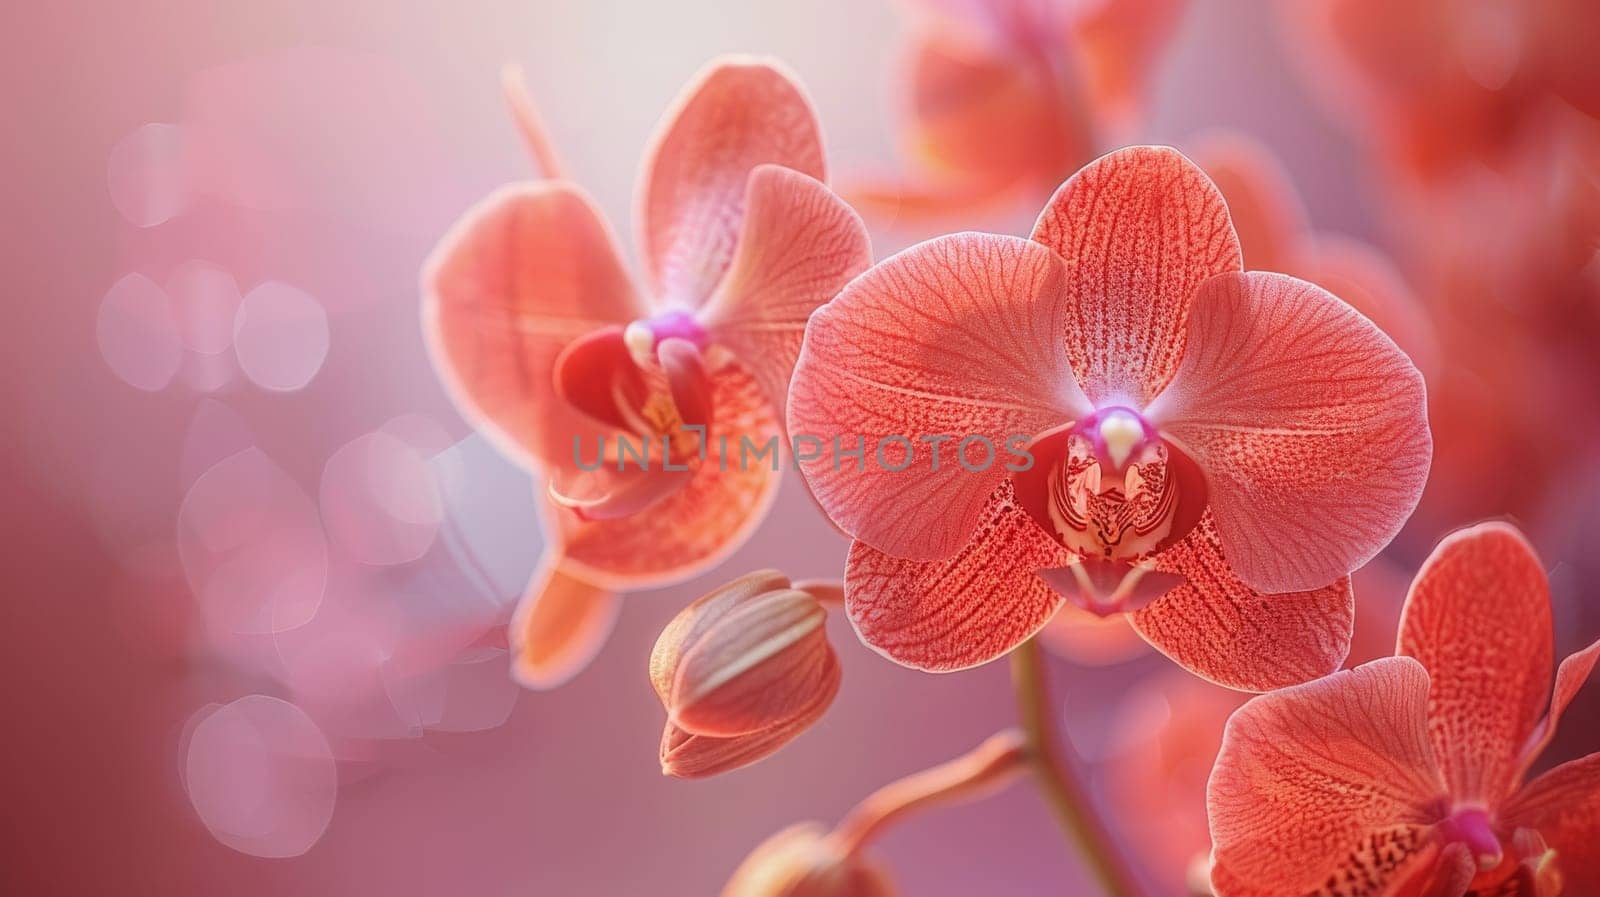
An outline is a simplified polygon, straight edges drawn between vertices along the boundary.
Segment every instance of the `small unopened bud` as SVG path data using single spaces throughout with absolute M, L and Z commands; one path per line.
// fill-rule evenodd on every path
M 839 687 L 840 670 L 825 630 L 826 610 L 814 592 L 793 588 L 786 577 L 775 571 L 762 571 L 742 577 L 698 599 L 677 616 L 660 635 L 651 658 L 651 680 L 669 716 L 661 747 L 663 772 L 684 778 L 711 775 L 751 763 L 772 753 L 815 722 L 831 702 Z
M 722 897 L 893 897 L 895 890 L 880 867 L 867 861 L 857 852 L 847 852 L 836 840 L 825 835 L 822 827 L 813 823 L 793 825 L 777 833 L 757 847 L 736 870 L 722 892 Z

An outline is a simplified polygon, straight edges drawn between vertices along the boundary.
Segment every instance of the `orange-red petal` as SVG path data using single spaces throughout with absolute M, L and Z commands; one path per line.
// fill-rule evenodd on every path
M 647 156 L 639 191 L 638 215 L 641 253 L 655 296 L 663 306 L 694 307 L 709 297 L 724 275 L 734 255 L 741 220 L 745 211 L 746 183 L 753 169 L 766 162 L 781 165 L 822 180 L 825 176 L 820 132 L 812 107 L 796 81 L 776 61 L 734 56 L 716 59 L 685 88 L 663 120 Z
M 1067 261 L 1067 293 L 1070 305 L 1066 343 L 1073 370 L 1087 395 L 1099 406 L 1121 404 L 1142 408 L 1170 382 L 1183 355 L 1190 301 L 1200 284 L 1215 274 L 1242 270 L 1239 244 L 1220 193 L 1201 170 L 1171 147 L 1135 146 L 1112 152 L 1084 167 L 1057 190 L 1037 221 L 1031 238 L 1054 250 Z
M 1192 672 L 1215 683 L 1244 691 L 1264 691 L 1304 682 L 1337 670 L 1349 652 L 1354 625 L 1354 600 L 1347 576 L 1314 590 L 1265 595 L 1239 580 L 1224 552 L 1213 518 L 1208 512 L 1185 539 L 1156 556 L 1157 568 L 1183 575 L 1185 582 L 1131 615 L 1133 626 L 1155 647 Z
M 1514 527 L 1493 521 L 1455 532 L 1442 541 L 1418 572 L 1403 611 L 1397 653 L 1416 657 L 1428 670 L 1432 680 L 1429 723 L 1434 748 L 1455 798 L 1494 806 L 1515 788 L 1521 754 L 1537 725 L 1550 692 L 1553 661 L 1552 622 L 1546 575 L 1533 549 Z
M 780 436 L 777 421 L 756 380 L 725 352 L 712 345 L 707 355 L 711 386 L 712 424 L 707 434 L 705 460 L 689 459 L 694 468 L 687 484 L 633 516 L 611 520 L 586 520 L 569 509 L 556 508 L 555 521 L 569 567 L 589 580 L 622 590 L 663 586 L 687 579 L 714 566 L 740 546 L 760 522 L 774 499 L 779 481 Z
M 1064 566 L 1072 557 L 1016 505 L 1008 480 L 990 496 L 980 522 L 966 545 L 942 561 L 922 562 L 892 557 L 859 540 L 851 545 L 845 577 L 847 614 L 861 639 L 879 653 L 903 665 L 932 672 L 947 672 L 973 667 L 1004 655 L 1039 631 L 1062 604 L 1063 598 L 1034 573 L 1038 569 Z
M 512 621 L 510 630 L 514 677 L 528 688 L 547 689 L 563 684 L 590 662 L 611 632 L 620 608 L 619 596 L 613 591 L 593 584 L 575 575 L 556 558 L 546 561 L 534 575 Z
M 789 386 L 807 322 L 813 312 L 871 264 L 871 243 L 860 217 L 821 182 L 800 172 L 774 165 L 760 165 L 750 174 L 745 200 L 745 213 L 733 260 L 722 283 L 698 316 L 714 340 L 729 349 L 755 375 L 782 422 Z
M 1389 658 L 1253 699 L 1230 718 L 1208 788 L 1207 804 L 1213 840 L 1213 881 L 1218 897 L 1281 897 L 1287 895 L 1391 894 L 1395 884 L 1430 868 L 1437 854 L 1430 831 L 1444 787 L 1429 744 L 1426 726 L 1428 675 L 1420 664 L 1408 658 Z M 1365 890 L 1345 890 L 1344 883 L 1361 882 Z
M 1501 817 L 1508 828 L 1527 828 L 1537 831 L 1556 852 L 1555 862 L 1565 883 L 1561 893 L 1565 895 L 1586 895 L 1600 893 L 1600 814 L 1600 752 L 1558 766 L 1530 782 L 1503 807 Z
M 1549 710 L 1536 727 L 1522 754 L 1522 774 L 1534 763 L 1555 736 L 1562 716 L 1589 678 L 1600 658 L 1600 640 L 1588 647 L 1565 658 L 1557 669 L 1554 689 Z
M 938 560 L 966 545 L 1014 459 L 1006 450 L 1010 438 L 1028 436 L 1089 411 L 1059 344 L 1069 325 L 1059 260 L 1038 245 L 1013 237 L 965 232 L 920 244 L 874 266 L 812 317 L 791 386 L 788 426 L 803 473 L 819 503 L 839 527 L 877 550 L 909 560 Z M 962 442 L 968 442 L 965 465 L 958 456 Z M 861 447 L 861 457 L 842 454 Z
M 1313 284 L 1273 272 L 1220 275 L 1204 283 L 1190 310 L 1187 346 L 1181 367 L 1167 390 L 1146 411 L 1147 418 L 1186 449 L 1206 474 L 1210 505 L 1226 552 L 1242 580 L 1265 592 L 1314 589 L 1365 564 L 1394 537 L 1419 501 L 1433 454 L 1422 376 L 1388 336 L 1350 306 Z
M 597 329 L 630 320 L 642 311 L 622 266 L 610 230 L 588 196 L 570 182 L 548 181 L 505 187 L 470 210 L 439 243 L 422 276 L 424 329 L 435 364 L 454 398 L 508 453 L 552 467 L 571 467 L 574 436 L 591 445 L 605 427 L 558 399 L 553 378 L 556 357 L 568 343 Z
M 1249 269 L 1297 273 L 1295 267 L 1310 236 L 1310 225 L 1301 200 L 1281 162 L 1261 142 L 1241 133 L 1218 132 L 1205 135 L 1194 143 L 1190 156 L 1210 177 L 1225 199 L 1240 245 L 1245 267 Z

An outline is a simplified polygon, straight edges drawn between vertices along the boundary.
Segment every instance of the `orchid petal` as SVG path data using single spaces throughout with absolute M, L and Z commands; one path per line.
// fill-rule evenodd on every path
M 555 518 L 569 566 L 590 580 L 620 589 L 654 588 L 681 581 L 713 567 L 739 547 L 761 521 L 775 497 L 779 479 L 780 435 L 774 413 L 753 376 L 724 352 L 719 360 L 714 352 L 708 362 L 713 421 L 705 436 L 706 458 L 689 458 L 684 464 L 693 468 L 686 484 L 639 513 L 619 520 L 587 520 L 572 511 L 559 509 Z M 698 442 L 698 433 L 686 437 Z
M 1089 412 L 1058 343 L 1068 328 L 1060 261 L 1039 246 L 1017 238 L 969 233 L 940 238 L 911 248 L 871 268 L 812 317 L 791 387 L 789 421 L 799 463 L 818 502 L 839 527 L 881 552 L 913 560 L 938 560 L 967 545 L 997 486 L 1008 476 L 1010 440 Z M 819 443 L 801 456 L 801 440 L 808 436 Z M 970 456 L 964 465 L 957 453 L 965 440 Z M 936 439 L 948 439 L 935 465 Z M 984 465 L 981 439 L 992 449 Z M 861 457 L 845 456 L 844 451 L 861 448 Z
M 1182 358 L 1190 299 L 1203 281 L 1215 274 L 1241 270 L 1240 249 L 1223 198 L 1203 172 L 1170 147 L 1137 146 L 1119 150 L 1090 163 L 1059 187 L 1033 228 L 1032 239 L 1056 251 L 1067 263 L 1067 292 L 1070 302 L 1067 352 L 1082 387 L 1098 408 L 1116 403 L 1143 407 L 1171 380 Z
M 1424 375 L 1427 382 L 1439 366 L 1439 350 L 1434 326 L 1421 302 L 1392 260 L 1371 246 L 1349 238 L 1321 235 L 1311 245 L 1295 272 L 1342 299 L 1388 334 Z
M 1219 685 L 1246 691 L 1262 691 L 1300 683 L 1336 671 L 1347 656 L 1354 626 L 1354 600 L 1347 577 L 1314 590 L 1265 595 L 1240 581 L 1222 547 L 1214 518 L 1207 512 L 1187 538 L 1156 556 L 1157 568 L 1184 576 L 1185 582 L 1131 615 L 1133 625 L 1153 646 L 1192 672 Z
M 434 361 L 455 400 L 511 455 L 558 468 L 571 467 L 574 436 L 591 441 L 605 430 L 557 397 L 553 377 L 555 360 L 565 345 L 591 331 L 635 318 L 643 310 L 620 263 L 612 234 L 586 193 L 566 182 L 543 182 L 506 187 L 472 208 L 442 241 L 428 262 L 423 275 L 424 329 Z
M 513 658 L 513 676 L 526 687 L 541 690 L 554 688 L 568 681 L 591 661 L 613 629 L 620 607 L 619 596 L 614 592 L 582 579 L 556 559 L 547 562 L 535 574 L 510 626 Z
M 863 643 L 901 665 L 932 672 L 949 672 L 977 666 L 1004 655 L 1039 631 L 1063 603 L 1062 597 L 1033 572 L 1069 563 L 1070 555 L 1041 529 L 1016 505 L 1007 481 L 989 498 L 979 526 L 965 546 L 947 558 L 927 563 L 893 557 L 859 541 L 852 544 L 845 576 L 847 613 Z
M 805 327 L 810 315 L 871 264 L 871 245 L 861 218 L 822 183 L 802 173 L 774 165 L 759 165 L 750 176 L 745 199 L 746 210 L 735 254 L 724 279 L 699 315 L 712 339 L 729 349 L 757 378 L 782 421 L 790 382 L 800 351 Z
M 1554 690 L 1548 712 L 1536 727 L 1522 755 L 1522 773 L 1541 755 L 1555 735 L 1562 716 L 1587 681 L 1600 659 L 1600 640 L 1588 647 L 1565 658 L 1557 669 Z
M 1364 565 L 1395 536 L 1421 497 L 1432 453 L 1422 377 L 1390 338 L 1349 306 L 1314 285 L 1280 274 L 1254 272 L 1217 276 L 1202 286 L 1190 311 L 1188 344 L 1181 367 L 1166 391 L 1145 411 L 1148 419 L 1185 448 L 1206 473 L 1211 506 L 1226 553 L 1243 581 L 1265 592 L 1313 589 Z
M 1423 666 L 1408 658 L 1390 658 L 1252 699 L 1231 716 L 1208 788 L 1207 803 L 1213 841 L 1213 879 L 1219 897 L 1277 897 L 1283 895 L 1393 894 L 1393 885 L 1429 868 L 1437 852 L 1429 833 L 1437 815 L 1429 812 L 1444 790 L 1429 743 L 1426 726 L 1428 675 Z M 1367 884 L 1359 893 L 1342 889 L 1339 884 L 1358 881 Z
M 1600 829 L 1600 752 L 1561 765 L 1536 778 L 1510 799 L 1500 812 L 1505 827 L 1535 829 L 1556 852 L 1556 863 L 1565 882 L 1562 894 L 1583 895 L 1600 893 L 1600 839 L 1595 838 Z
M 648 153 L 639 192 L 640 243 L 649 281 L 665 305 L 697 306 L 711 295 L 732 260 L 745 207 L 746 183 L 752 171 L 762 163 L 778 164 L 823 180 L 824 164 L 820 133 L 812 107 L 793 77 L 775 62 L 747 57 L 725 57 L 711 63 L 684 89 L 663 121 Z
M 1551 611 L 1546 576 L 1534 550 L 1514 527 L 1493 521 L 1455 532 L 1442 541 L 1418 572 L 1403 610 L 1397 653 L 1418 658 L 1431 674 L 1430 735 L 1455 799 L 1494 805 L 1515 787 L 1519 755 L 1533 733 L 1550 691 L 1553 660 Z

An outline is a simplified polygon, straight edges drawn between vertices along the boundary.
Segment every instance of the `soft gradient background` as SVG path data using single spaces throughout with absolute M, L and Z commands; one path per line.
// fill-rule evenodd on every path
M 626 236 L 639 152 L 665 106 L 702 62 L 723 51 L 775 54 L 799 73 L 819 109 L 835 176 L 889 166 L 894 159 L 889 70 L 900 22 L 888 0 L 408 3 L 338 0 L 238 3 L 157 0 L 134 4 L 42 3 L 7 11 L 0 80 L 5 97 L 5 325 L 1 327 L 4 599 L 0 599 L 0 893 L 22 895 L 573 895 L 713 895 L 745 852 L 795 819 L 835 820 L 872 787 L 965 750 L 1013 718 L 1004 664 L 941 678 L 899 669 L 860 646 L 842 619 L 830 622 L 845 666 L 844 690 L 820 725 L 769 761 L 708 782 L 664 780 L 655 759 L 662 714 L 644 675 L 654 635 L 679 607 L 717 581 L 766 565 L 799 577 L 837 574 L 845 548 L 789 478 L 771 519 L 720 571 L 678 587 L 629 597 L 618 630 L 590 669 L 554 693 L 515 692 L 479 677 L 449 691 L 456 726 L 370 720 L 350 708 L 374 696 L 333 694 L 358 676 L 362 653 L 344 647 L 377 623 L 422 645 L 463 619 L 476 628 L 441 661 L 500 665 L 491 628 L 539 556 L 529 481 L 472 439 L 429 369 L 418 327 L 417 271 L 435 239 L 477 197 L 532 170 L 500 103 L 499 66 L 520 62 L 570 168 Z M 329 518 L 352 489 L 334 453 L 388 423 L 429 455 L 466 440 L 429 467 L 443 470 L 416 532 L 356 516 L 356 537 L 330 539 L 330 583 L 315 625 L 335 626 L 318 683 L 278 676 L 208 628 L 173 541 L 183 498 L 214 462 L 253 444 Z M 1349 137 L 1308 99 L 1267 3 L 1232 0 L 1194 4 L 1159 72 L 1144 141 L 1180 143 L 1208 126 L 1234 126 L 1258 136 L 1283 156 L 1319 227 L 1383 241 L 1374 183 Z M 304 389 L 264 390 L 230 353 L 184 353 L 172 384 L 153 392 L 124 383 L 102 355 L 102 299 L 129 272 L 162 284 L 192 258 L 229 272 L 242 292 L 272 280 L 308 293 L 327 311 L 327 356 Z M 201 708 L 258 692 L 297 701 L 328 732 L 340 759 L 337 807 L 325 835 L 302 857 L 266 860 L 224 847 L 202 823 L 185 789 L 186 735 Z M 880 849 L 909 896 L 1075 894 L 1088 886 L 1039 799 L 1020 786 L 984 803 L 918 816 L 885 836 Z M 149 150 L 152 122 L 223 134 L 232 151 L 217 182 L 166 222 L 141 228 L 118 208 L 117 146 Z M 1571 603 L 1593 561 L 1599 479 L 1592 448 L 1574 459 L 1561 500 L 1526 523 L 1555 574 L 1562 650 L 1592 639 L 1598 616 Z M 1114 758 L 1108 723 L 1128 682 L 1164 665 L 1152 660 L 1087 671 L 1056 662 L 1065 724 L 1086 757 Z M 1390 553 L 1407 574 L 1442 533 L 1412 526 Z M 299 330 L 262 336 L 264 358 L 293 367 Z M 413 535 L 419 559 L 377 567 L 370 560 Z M 880 257 L 929 233 L 875 232 Z M 1570 725 L 1562 745 L 1593 747 L 1593 726 Z M 1026 233 L 1032 210 L 981 226 Z M 112 338 L 139 363 L 142 343 Z M 1513 458 L 1485 477 L 1516 477 Z

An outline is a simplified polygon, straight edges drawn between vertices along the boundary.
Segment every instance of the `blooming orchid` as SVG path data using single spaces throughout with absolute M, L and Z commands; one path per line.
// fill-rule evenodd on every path
M 847 612 L 863 641 L 902 664 L 937 672 L 971 667 L 1003 655 L 1036 633 L 1067 600 L 1101 614 L 1127 613 L 1146 640 L 1198 675 L 1242 690 L 1265 690 L 1336 670 L 1349 646 L 1354 606 L 1347 577 L 1392 539 L 1418 500 L 1432 455 L 1421 376 L 1392 340 L 1343 302 L 1312 284 L 1276 273 L 1242 272 L 1238 242 L 1221 195 L 1199 169 L 1170 147 L 1131 147 L 1100 158 L 1061 185 L 1029 239 L 969 232 L 932 240 L 877 264 L 812 317 L 791 388 L 789 429 L 830 442 L 817 457 L 796 458 L 824 511 L 854 539 L 846 572 Z
M 1178 0 L 906 0 L 913 38 L 903 56 L 904 138 L 907 154 L 928 169 L 924 183 L 870 183 L 849 195 L 865 209 L 879 208 L 901 215 L 935 215 L 1008 197 L 1042 195 L 1093 156 L 1104 131 L 1122 131 L 1138 116 L 1150 70 L 1187 4 Z
M 610 627 L 617 590 L 665 585 L 708 569 L 738 546 L 763 516 L 775 494 L 777 464 L 708 462 L 705 447 L 745 438 L 762 447 L 780 433 L 788 381 L 807 316 L 871 261 L 869 244 L 859 217 L 824 185 L 823 145 L 815 116 L 799 85 L 775 62 L 731 56 L 712 62 L 682 94 L 651 143 L 638 189 L 638 234 L 647 287 L 641 294 L 623 268 L 611 231 L 582 187 L 560 178 L 507 186 L 479 203 L 443 239 L 423 274 L 426 330 L 436 363 L 457 402 L 507 453 L 547 475 L 559 555 L 535 578 L 518 619 L 519 676 L 530 685 L 554 685 L 584 662 Z M 525 96 L 512 94 L 525 135 L 541 160 L 553 158 Z M 663 455 L 642 465 L 624 457 L 622 437 Z
M 1214 849 L 1212 879 L 1218 897 L 1284 894 L 1549 897 L 1600 893 L 1600 753 L 1592 753 L 1527 781 L 1528 770 L 1550 742 L 1563 713 L 1600 659 L 1600 641 L 1563 661 L 1552 682 L 1552 621 L 1546 576 L 1531 545 L 1509 524 L 1488 523 L 1457 532 L 1443 541 L 1416 576 L 1404 608 L 1396 656 L 1253 700 L 1231 718 L 1207 794 Z

